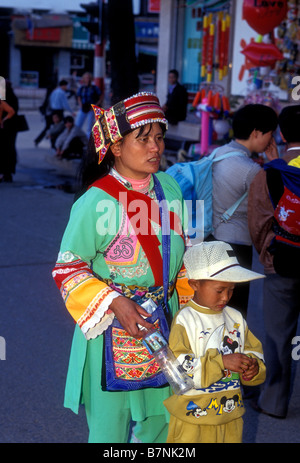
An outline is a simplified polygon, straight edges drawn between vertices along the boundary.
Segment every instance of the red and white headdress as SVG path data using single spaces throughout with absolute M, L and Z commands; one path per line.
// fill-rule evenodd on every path
M 96 151 L 99 155 L 99 164 L 101 163 L 109 147 L 124 137 L 130 131 L 139 127 L 150 123 L 159 122 L 165 124 L 167 129 L 168 124 L 163 111 L 160 106 L 159 101 L 156 95 L 150 92 L 141 92 L 116 104 L 107 110 L 101 108 L 94 105 L 92 105 L 95 115 L 96 121 L 92 130 Z

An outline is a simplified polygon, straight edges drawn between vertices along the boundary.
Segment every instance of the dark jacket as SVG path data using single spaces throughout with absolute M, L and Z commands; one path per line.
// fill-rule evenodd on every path
M 171 93 L 168 93 L 166 105 L 167 109 L 165 113 L 168 122 L 172 124 L 176 124 L 180 121 L 186 120 L 188 97 L 187 92 L 184 86 L 179 83 L 177 83 Z

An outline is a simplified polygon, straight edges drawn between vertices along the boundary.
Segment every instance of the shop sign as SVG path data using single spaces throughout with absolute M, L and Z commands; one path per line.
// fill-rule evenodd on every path
M 21 87 L 34 88 L 38 88 L 39 84 L 39 72 L 35 71 L 22 71 L 20 74 L 20 85 Z
M 93 50 L 94 48 L 94 44 L 90 43 L 89 39 L 90 35 L 87 29 L 82 26 L 81 21 L 88 21 L 88 17 L 80 17 L 74 16 L 73 18 L 72 16 L 73 26 L 72 48 L 76 49 L 87 50 Z
M 26 31 L 26 39 L 32 41 L 37 41 L 41 42 L 45 41 L 50 42 L 59 42 L 60 40 L 60 28 L 34 28 L 36 29 Z
M 148 12 L 151 13 L 159 13 L 160 11 L 160 0 L 148 0 Z
M 158 39 L 159 33 L 159 26 L 158 22 L 137 21 L 135 23 L 135 30 L 136 38 L 142 39 L 149 38 L 154 38 Z

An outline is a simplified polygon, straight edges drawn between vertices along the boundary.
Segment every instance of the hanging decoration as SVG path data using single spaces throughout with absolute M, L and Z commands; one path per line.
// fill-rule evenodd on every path
M 245 57 L 245 62 L 240 71 L 239 76 L 239 80 L 243 80 L 243 75 L 246 68 L 249 72 L 248 87 L 248 92 L 252 93 L 258 90 L 264 92 L 272 87 L 274 91 L 279 91 L 277 77 L 278 73 L 278 69 L 282 69 L 282 64 L 285 59 L 285 55 L 284 51 L 280 46 L 280 36 L 284 29 L 289 12 L 291 3 L 295 6 L 298 1 L 278 0 L 243 0 L 243 18 L 253 30 L 259 34 L 255 40 L 253 37 L 248 45 L 245 40 L 241 40 L 242 53 Z
M 278 26 L 285 18 L 287 13 L 287 0 L 244 0 L 243 5 L 243 19 L 246 20 L 250 27 L 255 30 L 259 34 L 264 35 L 272 32 L 274 28 Z
M 226 120 L 230 113 L 230 107 L 228 98 L 224 95 L 224 91 L 223 87 L 217 84 L 204 83 L 200 85 L 200 89 L 196 94 L 192 106 L 196 109 L 196 113 L 201 120 L 201 130 L 200 143 L 193 145 L 192 150 L 191 156 L 199 155 L 203 156 L 208 154 L 213 141 L 213 131 L 218 127 L 219 131 L 224 130 L 225 125 L 229 129 L 229 124 Z M 224 122 L 215 126 L 214 122 L 219 120 Z
M 200 70 L 201 82 L 198 90 L 194 98 L 192 105 L 201 122 L 200 142 L 191 146 L 189 154 L 193 158 L 206 155 L 209 153 L 213 143 L 213 136 L 222 137 L 229 132 L 229 123 L 227 119 L 230 113 L 229 99 L 224 95 L 224 88 L 220 85 L 216 83 L 217 80 L 222 81 L 228 74 L 229 65 L 228 61 L 229 57 L 229 46 L 231 19 L 229 13 L 229 1 L 225 2 L 191 2 L 190 0 L 189 4 L 201 6 L 205 4 L 206 8 L 203 8 L 202 25 L 201 63 Z M 212 6 L 220 8 L 213 10 L 211 8 Z
M 254 66 L 252 67 L 259 66 L 263 67 L 268 66 L 274 67 L 277 61 L 284 59 L 283 55 L 277 47 L 277 46 L 271 43 L 253 42 L 245 46 L 241 53 L 245 55 L 251 62 Z
M 202 43 L 201 74 L 201 80 L 209 83 L 213 81 L 213 73 L 215 67 L 219 72 L 219 80 L 223 80 L 223 78 L 227 76 L 228 72 L 229 45 L 230 31 L 230 15 L 220 11 L 217 15 L 216 25 L 212 13 L 203 16 Z
M 212 82 L 213 70 L 213 65 L 214 49 L 214 45 L 215 27 L 213 23 L 214 22 L 210 22 L 209 29 L 208 41 L 207 60 L 207 70 L 206 68 L 207 74 L 207 82 Z
M 217 24 L 218 32 L 217 51 L 219 64 L 218 69 L 219 67 L 219 80 L 223 80 L 224 77 L 227 76 L 228 72 L 229 45 L 230 31 L 230 24 L 231 20 L 229 14 L 223 15 L 223 12 L 219 12 L 218 16 L 218 20 Z

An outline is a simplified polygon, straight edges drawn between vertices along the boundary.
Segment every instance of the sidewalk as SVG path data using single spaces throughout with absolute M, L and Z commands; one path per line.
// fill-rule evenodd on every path
M 55 187 L 66 184 L 74 184 L 78 170 L 79 165 L 79 161 L 57 161 L 49 140 L 44 138 L 36 148 L 34 140 L 44 127 L 44 119 L 37 109 L 36 111 L 31 110 L 22 112 L 26 117 L 29 127 L 29 131 L 23 132 L 19 132 L 17 136 L 17 147 L 18 161 L 14 178 L 14 183 L 16 186 L 25 185 L 37 188 L 48 187 Z M 48 159 L 53 160 L 51 163 Z
M 63 407 L 65 378 L 74 327 L 74 323 L 64 307 L 62 298 L 52 278 L 51 272 L 57 258 L 63 232 L 65 228 L 73 201 L 73 194 L 67 193 L 56 187 L 71 179 L 58 173 L 45 160 L 45 155 L 50 151 L 46 143 L 35 149 L 33 141 L 42 126 L 38 112 L 25 112 L 31 131 L 18 134 L 17 146 L 18 150 L 18 159 L 17 170 L 13 183 L 0 183 L 0 234 L 1 238 L 0 271 L 1 286 L 0 297 L 0 336 L 6 340 L 6 360 L 1 362 L 0 388 L 1 392 L 0 417 L 0 443 L 83 443 L 87 441 L 87 429 L 85 416 L 82 412 L 77 416 Z

